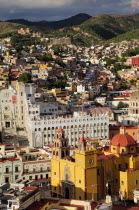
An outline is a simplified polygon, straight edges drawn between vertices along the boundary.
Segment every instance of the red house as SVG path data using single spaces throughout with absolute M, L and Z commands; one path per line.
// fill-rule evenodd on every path
M 132 66 L 135 67 L 139 67 L 139 57 L 132 57 Z

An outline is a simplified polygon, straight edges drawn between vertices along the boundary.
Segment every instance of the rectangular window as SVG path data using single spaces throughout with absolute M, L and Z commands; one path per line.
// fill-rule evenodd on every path
M 54 175 L 56 175 L 56 172 L 54 172 Z
M 124 181 L 121 181 L 121 185 L 124 185 Z
M 79 180 L 79 184 L 81 184 L 81 180 Z
M 46 179 L 48 179 L 48 174 L 46 174 Z
M 101 170 L 97 169 L 97 175 L 100 176 L 100 171 Z
M 54 191 L 56 191 L 56 187 L 54 187 Z
M 136 186 L 138 184 L 138 180 L 136 180 Z
M 15 172 L 18 172 L 18 167 L 16 166 L 15 168 Z
M 128 168 L 128 163 L 125 163 L 125 166 L 127 170 Z
M 8 183 L 9 181 L 9 177 L 5 177 L 5 183 Z
M 23 106 L 21 106 L 21 111 L 23 114 Z
M 9 173 L 9 168 L 6 168 L 6 173 Z
M 29 176 L 29 180 L 32 180 L 32 176 Z
M 18 178 L 18 175 L 15 175 L 15 180 L 19 179 Z
M 81 196 L 79 196 L 79 200 L 81 200 Z

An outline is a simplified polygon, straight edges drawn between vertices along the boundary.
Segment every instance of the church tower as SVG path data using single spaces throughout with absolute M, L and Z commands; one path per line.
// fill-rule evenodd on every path
M 70 155 L 70 146 L 68 144 L 68 140 L 69 139 L 65 138 L 65 133 L 63 129 L 61 128 L 60 128 L 56 131 L 55 140 L 54 138 L 53 154 L 53 158 L 58 159 L 56 158 L 60 159 L 64 159 Z
M 82 136 L 78 141 L 78 147 L 79 151 L 86 151 L 87 147 L 87 143 L 84 137 L 84 134 L 82 132 Z

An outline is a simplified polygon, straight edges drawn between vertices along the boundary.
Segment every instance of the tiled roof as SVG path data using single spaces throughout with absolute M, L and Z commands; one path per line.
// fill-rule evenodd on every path
M 37 187 L 24 187 L 21 189 L 32 191 L 37 189 Z
M 109 113 L 113 113 L 111 109 L 108 107 L 98 107 L 96 108 L 90 108 L 88 109 L 88 113 L 93 114 L 104 114 L 108 112 Z
M 10 157 L 12 158 L 2 158 L 0 161 L 0 162 L 13 161 L 11 162 L 15 161 L 17 161 L 21 160 L 15 157 Z
M 112 139 L 110 143 L 112 146 L 116 146 L 125 147 L 131 145 L 135 145 L 136 143 L 136 142 L 133 138 L 133 137 L 127 134 L 119 134 L 115 135 Z
M 116 156 L 112 154 L 108 155 L 103 155 L 105 154 L 98 156 L 97 160 L 98 158 L 98 161 L 103 160 L 108 160 L 113 158 L 114 157 Z

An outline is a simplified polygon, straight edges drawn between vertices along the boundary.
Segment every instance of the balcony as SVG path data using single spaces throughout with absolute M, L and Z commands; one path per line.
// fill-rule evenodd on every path
M 14 172 L 10 171 L 6 171 L 5 173 L 4 171 L 4 175 L 12 174 Z
M 21 171 L 19 170 L 17 171 L 13 172 L 15 173 L 21 173 Z
M 50 172 L 50 169 L 45 169 L 47 170 L 42 170 L 28 171 L 23 171 L 23 175 L 28 174 L 36 174 L 41 173 Z

